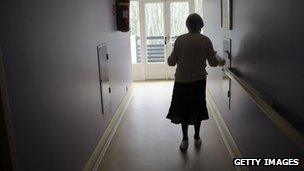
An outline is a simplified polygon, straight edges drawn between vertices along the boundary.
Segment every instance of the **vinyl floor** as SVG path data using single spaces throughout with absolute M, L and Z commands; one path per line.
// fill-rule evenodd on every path
M 129 104 L 115 135 L 112 140 L 99 166 L 99 170 L 104 171 L 225 171 L 236 170 L 232 164 L 232 160 L 221 136 L 217 126 L 211 113 L 209 113 L 210 119 L 202 122 L 201 131 L 202 145 L 200 149 L 194 148 L 193 140 L 194 130 L 193 126 L 189 126 L 189 147 L 186 152 L 182 152 L 178 149 L 182 138 L 181 126 L 173 124 L 166 117 L 170 104 L 173 86 L 173 81 L 160 81 L 158 82 L 140 82 L 134 83 L 133 96 Z

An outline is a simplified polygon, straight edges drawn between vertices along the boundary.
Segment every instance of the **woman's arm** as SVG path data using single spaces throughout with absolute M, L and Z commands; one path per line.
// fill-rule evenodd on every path
M 178 50 L 177 51 L 178 47 L 178 39 L 176 39 L 174 45 L 173 51 L 172 51 L 170 56 L 168 57 L 167 62 L 169 66 L 175 66 L 177 64 L 178 58 L 178 52 L 177 54 Z
M 214 51 L 214 49 L 212 43 L 210 39 L 207 40 L 209 40 L 208 43 L 208 53 L 207 58 L 208 62 L 211 67 L 222 66 L 224 66 L 226 63 L 227 62 L 223 59 L 222 59 L 215 54 L 218 52 Z
M 211 39 L 208 39 L 207 48 L 207 58 L 208 62 L 211 67 L 215 67 L 219 65 L 219 61 L 215 56 L 216 52 L 215 52 L 211 41 L 209 40 Z

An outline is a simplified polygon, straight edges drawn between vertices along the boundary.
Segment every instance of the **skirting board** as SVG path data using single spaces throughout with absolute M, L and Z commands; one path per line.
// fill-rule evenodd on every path
M 224 142 L 232 160 L 231 161 L 235 158 L 242 158 L 240 151 L 237 146 L 223 118 L 209 90 L 207 88 L 206 93 L 207 107 L 208 107 L 212 117 L 213 117 L 218 127 L 222 138 Z M 237 167 L 235 168 L 239 171 L 249 171 L 248 167 Z
M 84 171 L 97 171 L 100 163 L 111 141 L 114 136 L 124 114 L 133 95 L 133 84 L 132 84 L 124 97 L 121 102 L 111 120 L 104 133 L 98 142 L 91 156 L 85 166 Z

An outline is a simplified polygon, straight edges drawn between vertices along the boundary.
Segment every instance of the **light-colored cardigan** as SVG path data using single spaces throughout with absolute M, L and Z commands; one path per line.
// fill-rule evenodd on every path
M 168 58 L 167 62 L 169 66 L 173 66 L 177 65 L 175 76 L 175 82 L 191 82 L 207 78 L 206 77 L 207 73 L 205 69 L 206 67 L 206 60 L 208 60 L 209 65 L 213 67 L 218 66 L 219 62 L 215 56 L 214 49 L 211 40 L 206 36 L 199 33 L 188 33 L 178 37 L 175 42 L 173 50 L 171 54 Z

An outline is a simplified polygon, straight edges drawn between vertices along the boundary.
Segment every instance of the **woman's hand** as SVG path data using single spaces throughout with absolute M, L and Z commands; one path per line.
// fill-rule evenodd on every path
M 224 59 L 219 59 L 219 66 L 223 66 L 227 63 L 226 62 Z
M 218 66 L 224 66 L 226 63 L 225 59 L 223 59 L 217 55 L 217 51 L 214 51 L 215 56 L 218 61 Z

